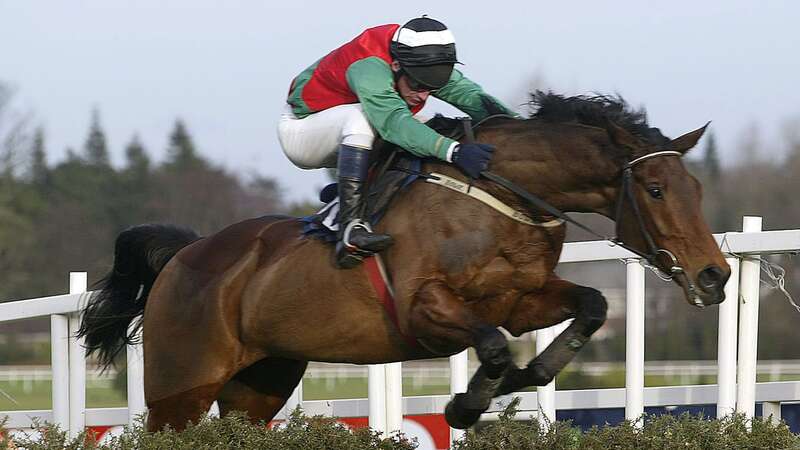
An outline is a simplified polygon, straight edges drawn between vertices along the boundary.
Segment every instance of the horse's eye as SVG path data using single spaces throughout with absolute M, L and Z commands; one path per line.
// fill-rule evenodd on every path
M 648 192 L 651 196 L 652 197 L 656 199 L 663 199 L 663 192 L 660 186 L 651 186 L 647 188 Z

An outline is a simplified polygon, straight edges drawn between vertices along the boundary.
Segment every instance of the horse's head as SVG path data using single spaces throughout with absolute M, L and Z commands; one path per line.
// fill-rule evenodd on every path
M 611 140 L 625 155 L 625 161 L 619 170 L 617 199 L 614 205 L 613 216 L 616 222 L 618 239 L 637 250 L 663 272 L 669 275 L 683 288 L 687 301 L 697 306 L 716 304 L 724 300 L 723 288 L 730 275 L 730 268 L 726 262 L 703 217 L 701 209 L 702 186 L 684 167 L 681 157 L 695 146 L 705 131 L 706 126 L 669 141 L 655 128 L 649 129 L 649 136 L 639 137 L 610 121 L 606 125 Z
M 505 120 L 485 129 L 485 137 L 498 147 L 491 169 L 529 190 L 563 211 L 602 213 L 616 222 L 618 242 L 642 256 L 681 286 L 689 303 L 700 307 L 724 301 L 724 286 L 730 275 L 730 270 L 702 215 L 701 206 L 702 189 L 700 183 L 686 170 L 681 157 L 695 146 L 705 131 L 706 126 L 670 141 L 659 130 L 648 125 L 644 110 L 631 110 L 621 97 L 589 96 L 566 97 L 550 93 L 536 92 L 531 99 L 537 111 L 526 121 Z

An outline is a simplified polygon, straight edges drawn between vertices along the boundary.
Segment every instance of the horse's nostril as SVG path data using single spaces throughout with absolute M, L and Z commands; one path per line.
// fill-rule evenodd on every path
M 701 271 L 698 276 L 698 281 L 702 290 L 709 291 L 720 288 L 724 282 L 724 272 L 717 266 L 709 266 Z

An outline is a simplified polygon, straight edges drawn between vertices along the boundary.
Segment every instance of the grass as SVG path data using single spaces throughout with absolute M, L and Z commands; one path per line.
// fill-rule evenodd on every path
M 25 383 L 21 381 L 16 382 L 0 381 L 0 411 L 51 409 L 51 384 L 49 380 L 36 380 Z M 303 381 L 304 400 L 364 398 L 367 397 L 367 378 L 314 379 L 308 378 Z M 88 407 L 122 407 L 126 405 L 126 393 L 113 389 L 109 380 L 87 380 L 87 397 L 86 402 Z M 408 396 L 449 394 L 449 379 L 441 378 L 434 378 L 428 379 L 421 385 L 416 386 L 411 378 L 404 378 L 403 394 Z M 6 395 L 10 396 L 14 401 L 10 400 Z
M 0 411 L 51 409 L 52 403 L 51 384 L 49 380 L 34 380 L 27 383 L 20 381 L 14 382 L 0 381 Z M 112 388 L 110 380 L 87 380 L 86 407 L 113 407 L 126 405 L 126 394 Z M 11 397 L 14 401 L 10 400 L 7 396 Z

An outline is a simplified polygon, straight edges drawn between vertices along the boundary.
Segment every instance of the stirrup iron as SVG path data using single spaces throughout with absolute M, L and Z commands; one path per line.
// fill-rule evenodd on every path
M 365 251 L 354 245 L 350 243 L 350 236 L 353 230 L 358 227 L 363 229 L 369 233 L 374 233 L 369 223 L 364 221 L 360 219 L 352 219 L 347 225 L 344 230 L 343 235 L 341 241 L 346 248 L 351 251 L 356 252 L 365 252 Z

